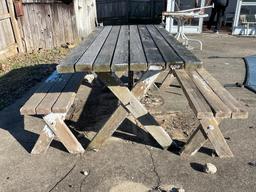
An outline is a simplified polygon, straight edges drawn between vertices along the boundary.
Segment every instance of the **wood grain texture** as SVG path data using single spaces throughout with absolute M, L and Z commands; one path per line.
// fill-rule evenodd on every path
M 84 73 L 76 73 L 72 75 L 72 76 L 66 84 L 64 88 L 61 92 L 55 103 L 53 105 L 51 109 L 51 112 L 56 113 L 67 113 L 74 101 L 76 96 L 77 91 L 85 75 Z
M 62 74 L 59 74 L 55 71 L 46 81 L 41 84 L 41 85 L 35 92 L 26 102 L 21 108 L 20 111 L 21 115 L 36 115 L 36 108 L 41 102 L 47 94 L 49 91 L 55 84 L 60 79 L 61 75 Z
M 208 139 L 208 138 L 201 125 L 193 132 L 193 133 L 189 138 L 187 142 L 183 148 L 182 149 L 181 154 L 180 154 L 183 159 L 187 159 L 191 156 L 195 155 L 199 150 L 200 148 L 204 146 L 204 145 Z
M 211 109 L 201 93 L 193 82 L 193 81 L 189 76 L 185 70 L 181 69 L 182 70 L 174 70 L 174 73 L 177 78 L 179 82 L 182 87 L 184 93 L 187 98 L 192 109 L 197 117 L 198 118 L 200 119 L 208 117 L 213 117 L 213 114 Z
M 171 67 L 171 65 L 183 65 L 183 61 L 181 59 L 172 48 L 166 41 L 156 28 L 152 25 L 148 25 L 146 26 L 151 35 L 151 36 L 158 48 L 165 61 L 167 66 L 165 67 Z
M 148 68 L 146 58 L 142 44 L 138 29 L 138 26 L 134 25 L 131 25 L 130 28 L 130 70 L 133 71 L 146 71 Z
M 213 91 L 204 80 L 200 76 L 196 71 L 192 70 L 193 71 L 189 71 L 188 73 L 195 84 L 200 91 L 203 96 L 211 107 L 214 113 L 215 117 L 224 118 L 230 118 L 231 116 L 231 111 L 223 102 Z
M 120 85 L 120 83 L 117 79 L 116 77 L 111 76 L 111 74 L 104 73 L 106 74 L 100 73 L 102 74 L 98 74 L 98 76 L 108 87 L 112 92 L 120 101 L 125 108 L 130 111 L 130 112 L 144 127 L 153 138 L 158 142 L 161 147 L 165 149 L 169 147 L 171 145 L 172 141 L 170 137 L 166 132 L 158 123 L 154 118 L 147 110 L 139 101 L 134 94 L 130 92 L 130 91 L 127 87 Z
M 128 117 L 129 113 L 124 107 L 123 105 L 119 105 L 118 107 L 108 120 L 96 135 L 92 140 L 88 147 L 88 149 L 92 150 L 95 149 L 99 149 L 104 143 L 115 131 L 124 120 Z M 144 74 L 143 75 L 141 79 L 132 90 L 132 92 L 139 101 L 147 92 L 157 78 L 159 74 L 159 72 L 153 71 L 149 71 Z
M 129 69 L 129 26 L 125 25 L 123 26 L 121 26 L 121 28 L 118 40 L 114 54 L 113 59 L 111 66 L 111 69 L 113 72 L 118 71 L 128 71 Z
M 51 87 L 46 95 L 39 104 L 36 108 L 36 113 L 37 115 L 48 114 L 52 112 L 52 108 L 55 103 L 59 97 L 62 91 L 71 77 L 72 77 L 72 74 L 62 74 L 56 83 Z
M 53 132 L 51 130 L 46 124 L 45 126 L 41 132 L 39 138 L 38 137 L 37 141 L 32 150 L 31 153 L 32 154 L 36 155 L 37 154 L 42 154 L 46 152 L 55 136 Z
M 97 37 L 91 45 L 82 56 L 78 61 L 75 66 L 75 71 L 80 72 L 85 72 L 92 71 L 93 64 L 96 59 L 96 58 L 98 55 L 111 30 L 112 26 L 106 26 Z
M 48 115 L 43 117 L 46 123 L 54 133 L 69 152 L 70 153 L 74 154 L 79 153 L 84 153 L 84 149 L 77 139 L 75 137 L 59 115 L 54 114 L 50 114 Z
M 162 68 L 166 67 L 165 66 L 165 61 L 164 61 L 162 56 L 159 51 L 151 37 L 151 36 L 146 28 L 146 26 L 142 25 L 140 25 L 138 26 L 141 39 L 144 50 L 148 64 L 148 68 L 150 66 L 159 66 Z
M 91 45 L 103 29 L 102 27 L 99 27 L 89 35 L 85 40 L 81 42 L 78 46 L 71 50 L 70 54 L 66 57 L 60 63 L 57 67 L 57 71 L 61 73 L 71 73 L 75 71 L 75 65 L 78 61 Z
M 157 28 L 157 29 L 169 44 L 182 59 L 184 61 L 186 69 L 199 68 L 202 66 L 202 61 L 201 61 L 190 51 L 183 45 L 174 38 L 172 34 L 169 33 L 164 29 L 165 28 L 159 25 L 154 26 Z
M 226 142 L 226 141 L 219 128 L 218 123 L 215 119 L 216 118 L 211 118 L 207 119 L 204 119 L 200 120 L 200 122 L 204 131 L 212 144 L 217 153 L 220 158 L 226 158 L 233 157 L 233 154 L 228 145 Z
M 229 108 L 232 112 L 232 118 L 235 119 L 244 119 L 248 118 L 248 112 L 242 104 L 235 99 L 217 80 L 208 72 L 203 68 L 197 70 L 198 74 L 202 77 L 215 93 Z
M 93 65 L 93 71 L 98 72 L 110 72 L 111 70 L 111 64 L 116 46 L 118 39 L 121 27 L 119 26 L 113 26 L 112 29 L 103 46 Z

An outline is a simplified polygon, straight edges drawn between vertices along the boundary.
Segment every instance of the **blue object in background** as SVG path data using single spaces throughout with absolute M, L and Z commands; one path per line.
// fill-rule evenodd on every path
M 252 56 L 249 56 L 244 58 L 244 59 L 246 66 L 246 76 L 244 84 L 246 88 L 247 88 L 255 92 L 256 94 L 256 55 Z

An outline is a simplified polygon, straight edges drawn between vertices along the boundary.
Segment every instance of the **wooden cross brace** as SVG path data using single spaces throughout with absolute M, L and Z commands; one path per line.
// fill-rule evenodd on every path
M 205 145 L 207 141 L 211 142 L 217 154 L 220 158 L 224 158 L 233 157 L 233 154 L 220 130 L 219 125 L 223 119 L 221 118 L 212 117 L 210 118 L 205 118 L 199 119 L 200 123 L 199 127 L 195 130 L 183 148 L 181 154 L 182 158 L 186 159 L 187 158 L 195 154 L 199 149 Z M 163 81 L 161 87 L 162 88 L 169 86 L 174 79 L 175 78 L 176 78 L 170 70 L 169 74 L 168 72 L 162 72 Z
M 154 118 L 140 102 L 140 100 L 146 93 L 159 75 L 159 71 L 147 71 L 141 79 L 131 91 L 125 86 L 122 85 L 122 84 L 116 75 L 112 73 L 101 73 L 97 74 L 98 76 L 103 82 L 112 92 L 120 101 L 121 103 L 116 110 L 102 128 L 92 140 L 88 147 L 88 149 L 96 150 L 100 148 L 103 143 L 110 137 L 124 120 L 131 114 L 145 129 L 159 144 L 162 148 L 166 149 L 171 145 L 172 141 L 170 137 L 166 132 L 158 123 Z
M 42 131 L 41 132 L 39 137 L 35 145 L 32 150 L 31 154 L 38 154 L 45 153 L 49 147 L 52 141 L 56 136 L 59 140 L 65 147 L 68 151 L 70 153 L 76 154 L 77 153 L 82 153 L 85 151 L 81 144 L 78 141 L 64 122 L 66 114 L 55 113 L 51 113 L 43 117 L 44 120 L 46 124 Z
M 226 158 L 233 157 L 233 154 L 220 130 L 219 125 L 222 119 L 217 119 L 213 117 L 214 118 L 205 118 L 201 120 L 200 119 L 200 124 L 198 128 L 195 130 L 183 148 L 182 152 L 181 153 L 182 158 L 186 159 L 187 158 L 197 153 L 199 149 L 205 145 L 207 141 L 211 142 L 217 154 L 220 158 Z

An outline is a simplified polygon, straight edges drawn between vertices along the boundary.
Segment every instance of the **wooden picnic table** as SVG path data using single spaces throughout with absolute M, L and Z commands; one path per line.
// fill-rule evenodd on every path
M 99 148 L 102 143 L 113 133 L 127 116 L 130 112 L 144 127 L 163 148 L 168 148 L 173 141 L 170 137 L 154 118 L 140 102 L 140 99 L 144 96 L 161 72 L 179 68 L 197 68 L 201 66 L 201 61 L 198 59 L 162 27 L 153 25 L 123 25 L 121 26 L 107 26 L 98 28 L 84 41 L 76 48 L 72 52 L 57 68 L 58 72 L 63 73 L 85 72 L 96 73 L 98 78 L 109 88 L 122 104 L 118 107 L 116 111 L 92 141 L 89 147 L 93 149 Z M 136 71 L 145 72 L 140 81 L 130 91 L 121 81 L 114 72 L 134 72 Z
M 96 74 L 99 79 L 104 83 L 119 100 L 120 104 L 115 111 L 89 144 L 88 149 L 99 149 L 102 144 L 108 139 L 130 113 L 134 118 L 159 144 L 164 149 L 169 147 L 172 142 L 171 138 L 144 106 L 140 101 L 147 92 L 159 75 L 164 75 L 164 79 L 163 84 L 170 81 L 174 74 L 177 78 L 193 111 L 201 124 L 191 136 L 186 145 L 182 153 L 184 157 L 195 154 L 209 139 L 220 157 L 232 157 L 233 155 L 222 134 L 219 128 L 219 124 L 224 118 L 243 119 L 248 117 L 248 113 L 238 101 L 214 78 L 204 69 L 201 67 L 202 62 L 196 57 L 183 45 L 179 42 L 160 25 L 123 25 L 121 26 L 111 26 L 99 27 L 87 38 L 75 48 L 71 52 L 57 67 L 58 72 L 63 73 L 70 73 L 83 72 Z M 134 86 L 129 88 L 121 81 L 116 72 L 128 73 L 131 78 L 135 71 L 143 72 L 141 78 Z

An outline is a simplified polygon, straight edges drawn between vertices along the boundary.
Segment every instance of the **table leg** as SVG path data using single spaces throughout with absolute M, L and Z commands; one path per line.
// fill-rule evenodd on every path
M 103 143 L 107 138 L 109 138 L 122 122 L 129 114 L 130 112 L 143 124 L 145 128 L 155 139 L 163 148 L 167 148 L 172 142 L 172 141 L 168 134 L 164 131 L 162 127 L 160 127 L 153 117 L 149 114 L 145 108 L 139 101 L 146 93 L 150 87 L 156 79 L 159 74 L 159 71 L 149 71 L 144 74 L 141 80 L 136 84 L 131 93 L 128 88 L 121 85 L 118 79 L 110 74 L 98 74 L 98 76 L 110 89 L 119 99 L 122 103 L 114 113 L 108 121 L 99 132 L 93 139 L 89 146 L 89 149 L 98 149 Z M 129 108 L 128 103 L 133 103 Z M 116 117 L 119 120 L 115 120 Z
M 39 137 L 36 143 L 31 152 L 31 154 L 41 154 L 46 152 L 55 136 L 55 135 L 50 128 L 46 125 L 45 126 L 41 132 Z
M 165 72 L 164 70 L 161 74 L 162 77 L 164 77 L 161 82 L 160 89 L 161 90 L 166 88 L 170 86 L 175 79 L 175 77 L 172 72 L 171 70 L 166 70 Z
M 185 146 L 184 147 L 182 152 L 181 155 L 183 158 L 187 158 L 192 155 L 193 155 L 209 140 L 212 144 L 216 152 L 220 158 L 234 157 L 233 156 L 233 154 L 226 142 L 226 141 L 221 132 L 219 128 L 220 120 L 216 120 L 215 118 L 207 118 L 205 119 L 200 120 L 201 124 L 192 135 Z
M 63 114 L 56 114 L 52 113 L 50 114 L 43 117 L 43 118 L 46 123 L 53 133 L 58 137 L 60 141 L 66 148 L 70 153 L 82 153 L 84 152 L 84 148 L 82 146 L 72 133 L 68 127 L 66 125 L 64 121 L 65 117 L 65 115 Z

